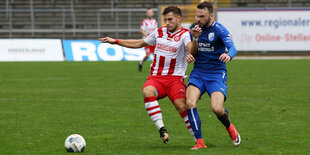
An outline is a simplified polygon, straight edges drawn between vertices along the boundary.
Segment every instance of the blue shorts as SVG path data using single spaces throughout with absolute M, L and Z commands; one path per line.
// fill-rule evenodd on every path
M 221 73 L 203 73 L 195 71 L 191 72 L 188 83 L 188 85 L 193 85 L 200 89 L 201 97 L 206 91 L 210 97 L 213 92 L 222 92 L 224 95 L 226 101 L 227 91 L 227 83 L 226 85 L 227 77 L 227 73 L 228 72 L 224 71 Z

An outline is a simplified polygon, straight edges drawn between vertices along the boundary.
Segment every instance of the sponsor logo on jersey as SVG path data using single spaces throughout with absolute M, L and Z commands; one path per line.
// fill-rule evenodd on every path
M 212 33 L 209 33 L 208 37 L 209 41 L 213 41 L 215 36 L 214 32 L 210 32 Z
M 158 50 L 159 49 L 165 51 L 176 53 L 177 51 L 177 47 L 170 46 L 159 43 L 157 45 Z
M 200 42 L 198 44 L 198 51 L 205 52 L 213 52 L 214 50 L 214 46 L 210 46 L 212 45 L 210 43 L 206 43 Z

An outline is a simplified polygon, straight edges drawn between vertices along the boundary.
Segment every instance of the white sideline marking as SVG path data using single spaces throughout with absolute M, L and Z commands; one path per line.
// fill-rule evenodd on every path
M 237 56 L 233 59 L 240 60 L 278 60 L 293 59 L 310 59 L 310 56 Z

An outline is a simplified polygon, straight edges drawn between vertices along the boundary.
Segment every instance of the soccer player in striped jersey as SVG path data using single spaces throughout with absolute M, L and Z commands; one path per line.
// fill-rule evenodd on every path
M 141 27 L 140 27 L 142 35 L 143 33 L 143 38 L 145 38 L 149 35 L 156 29 L 157 29 L 157 21 L 153 18 L 154 14 L 152 9 L 150 7 L 148 10 L 147 8 L 146 14 L 147 18 L 144 19 L 141 23 Z M 145 52 L 146 54 L 144 58 L 140 61 L 138 65 L 139 65 L 139 70 L 141 73 L 142 69 L 142 66 L 144 61 L 145 61 L 149 58 L 151 53 L 154 53 L 156 45 L 150 45 L 145 47 Z
M 221 122 L 225 126 L 234 145 L 239 145 L 241 141 L 241 137 L 229 118 L 227 109 L 223 106 L 226 99 L 227 89 L 227 83 L 226 85 L 227 76 L 226 63 L 230 61 L 235 56 L 237 52 L 230 34 L 223 25 L 214 21 L 213 14 L 213 5 L 208 2 L 202 2 L 197 6 L 196 15 L 196 23 L 200 26 L 195 26 L 191 32 L 193 39 L 192 49 L 190 50 L 195 57 L 190 54 L 186 58 L 188 62 L 195 61 L 194 66 L 189 79 L 186 95 L 186 102 L 190 123 L 195 134 L 197 141 L 196 145 L 191 149 L 198 149 L 206 147 L 202 139 L 200 118 L 196 106 L 197 102 L 202 95 L 207 92 L 211 100 L 211 108 Z M 226 53 L 226 48 L 228 49 L 228 53 Z
M 190 31 L 181 26 L 182 12 L 178 7 L 170 6 L 165 8 L 163 12 L 164 19 L 166 26 L 158 28 L 145 38 L 138 40 L 133 40 L 113 39 L 108 37 L 100 38 L 101 42 L 106 43 L 116 44 L 130 48 L 139 48 L 157 44 L 156 45 L 153 62 L 150 67 L 150 75 L 147 79 L 143 87 L 143 92 L 145 107 L 150 117 L 158 129 L 163 142 L 166 143 L 169 141 L 170 137 L 165 128 L 160 107 L 158 101 L 160 99 L 168 96 L 185 122 L 187 128 L 194 138 L 194 135 L 189 122 L 185 103 L 186 89 L 184 82 L 185 71 L 186 71 L 188 65 L 185 59 L 188 51 L 191 47 Z

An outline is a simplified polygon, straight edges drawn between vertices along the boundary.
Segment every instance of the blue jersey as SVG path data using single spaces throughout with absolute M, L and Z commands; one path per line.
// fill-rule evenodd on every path
M 220 55 L 226 52 L 226 48 L 227 48 L 229 52 L 227 54 L 231 56 L 231 59 L 233 59 L 237 52 L 233 42 L 230 34 L 226 28 L 221 24 L 216 22 L 214 22 L 211 26 L 202 28 L 202 32 L 198 39 L 198 51 L 195 57 L 196 60 L 194 64 L 194 68 L 193 71 L 198 71 L 204 73 L 220 73 L 224 71 L 226 71 L 226 67 L 225 63 L 219 60 Z

